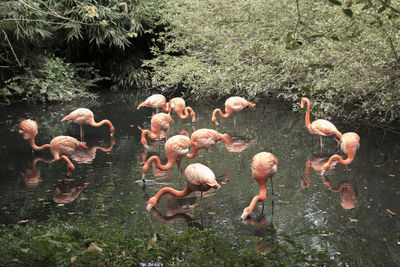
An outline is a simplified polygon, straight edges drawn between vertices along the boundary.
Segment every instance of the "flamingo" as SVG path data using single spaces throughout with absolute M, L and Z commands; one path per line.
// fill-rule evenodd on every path
M 230 117 L 231 115 L 240 111 L 246 107 L 250 107 L 254 109 L 255 109 L 255 104 L 252 103 L 241 97 L 235 96 L 234 97 L 230 97 L 226 100 L 225 105 L 225 114 L 218 108 L 213 111 L 212 118 L 212 122 L 217 126 L 219 126 L 219 123 L 217 121 L 216 114 L 219 113 L 220 117 L 225 119 L 226 118 Z M 236 120 L 234 116 L 234 127 L 236 124 Z
M 258 195 L 253 198 L 249 206 L 244 209 L 241 216 L 241 220 L 245 220 L 252 212 L 256 204 L 260 201 L 265 201 L 267 191 L 266 187 L 268 179 L 272 177 L 276 173 L 277 169 L 278 161 L 276 157 L 272 154 L 267 152 L 260 152 L 253 157 L 252 162 L 252 175 L 255 180 L 259 183 L 259 187 L 260 191 Z
M 38 129 L 37 122 L 33 120 L 29 119 L 27 119 L 20 122 L 19 127 L 19 134 L 22 135 L 23 139 L 28 141 L 33 150 L 42 150 L 46 148 L 50 148 L 50 144 L 45 144 L 40 146 L 36 146 L 34 138 L 38 133 Z
M 169 101 L 170 109 L 174 111 L 178 115 L 180 119 L 187 119 L 189 115 L 189 111 L 190 113 L 191 118 L 192 116 L 192 122 L 195 122 L 196 118 L 196 114 L 192 108 L 190 107 L 185 107 L 185 101 L 184 99 L 179 97 L 175 97 Z
M 157 156 L 152 156 L 147 160 L 142 168 L 142 179 L 145 183 L 145 177 L 144 179 L 145 174 L 148 170 L 151 162 L 155 161 L 158 168 L 162 170 L 167 170 L 172 168 L 175 162 L 177 162 L 179 167 L 180 162 L 183 157 L 190 157 L 189 151 L 191 147 L 195 147 L 193 141 L 188 137 L 184 135 L 175 135 L 168 139 L 165 145 L 165 150 L 166 156 L 168 160 L 167 164 L 163 165 L 161 163 L 161 159 Z
M 115 129 L 113 125 L 109 120 L 105 119 L 99 122 L 95 122 L 94 117 L 94 115 L 92 111 L 86 108 L 78 108 L 72 112 L 68 115 L 61 119 L 61 122 L 66 120 L 72 123 L 74 123 L 80 125 L 80 136 L 82 141 L 83 139 L 84 134 L 83 125 L 89 125 L 95 127 L 99 127 L 103 125 L 104 124 L 108 124 L 110 133 L 110 136 L 113 136 L 114 132 Z
M 148 148 L 147 141 L 145 137 L 147 133 L 149 138 L 153 139 L 153 140 L 160 137 L 161 138 L 165 138 L 166 134 L 166 132 L 170 127 L 171 123 L 174 123 L 174 121 L 171 117 L 171 116 L 165 113 L 158 113 L 153 116 L 151 120 L 151 131 L 147 130 L 143 130 L 139 125 L 138 129 L 142 131 L 141 138 L 141 143 L 145 146 L 143 147 Z
M 339 161 L 341 164 L 346 165 L 350 164 L 354 159 L 357 151 L 359 149 L 360 143 L 359 145 L 360 139 L 360 138 L 358 134 L 353 132 L 350 132 L 343 134 L 340 140 L 340 147 L 343 153 L 347 154 L 347 159 L 345 160 L 340 156 L 336 154 L 330 157 L 330 158 L 327 163 L 324 164 L 322 174 L 323 176 L 325 173 L 327 171 L 334 160 Z
M 213 146 L 222 140 L 226 143 L 228 143 L 228 140 L 225 135 L 220 133 L 215 130 L 209 129 L 204 129 L 199 129 L 193 132 L 191 136 L 191 140 L 193 141 L 194 145 L 192 148 L 192 153 L 187 156 L 189 158 L 194 158 L 197 154 L 198 150 L 203 148 L 207 149 Z
M 63 160 L 67 163 L 68 167 L 68 171 L 67 176 L 69 176 L 71 172 L 75 170 L 75 167 L 68 157 L 72 155 L 79 147 L 86 148 L 87 150 L 87 146 L 82 142 L 81 142 L 74 138 L 69 136 L 58 136 L 54 138 L 53 138 L 50 143 L 50 149 L 53 156 L 53 159 L 45 162 L 51 162 Z
M 319 119 L 314 121 L 310 124 L 310 106 L 311 108 L 310 100 L 304 97 L 301 99 L 301 103 L 300 107 L 304 109 L 304 104 L 307 104 L 307 108 L 305 118 L 305 123 L 308 130 L 311 134 L 315 135 L 320 137 L 320 141 L 321 149 L 323 146 L 322 141 L 322 137 L 325 136 L 337 135 L 339 138 L 340 139 L 342 135 L 340 131 L 339 132 L 335 125 L 328 121 L 323 119 Z
M 200 191 L 202 192 L 207 191 L 211 188 L 221 189 L 220 186 L 216 180 L 215 175 L 211 169 L 204 165 L 200 163 L 195 163 L 187 166 L 184 172 L 184 176 L 187 183 L 185 189 L 181 191 L 178 191 L 174 189 L 169 187 L 165 187 L 159 190 L 156 195 L 149 199 L 147 203 L 147 210 L 151 210 L 156 204 L 161 196 L 167 192 L 179 197 L 187 196 L 192 192 L 196 191 Z
M 170 107 L 167 103 L 165 96 L 164 96 L 160 94 L 154 94 L 147 98 L 145 101 L 138 105 L 137 110 L 138 110 L 143 106 L 149 107 L 157 110 L 156 111 L 158 114 L 158 109 L 160 108 L 165 112 L 170 112 Z

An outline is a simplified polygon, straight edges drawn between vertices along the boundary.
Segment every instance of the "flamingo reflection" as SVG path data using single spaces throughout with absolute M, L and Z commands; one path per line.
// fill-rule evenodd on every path
M 260 238 L 256 241 L 255 250 L 262 255 L 266 255 L 273 251 L 275 247 L 275 243 L 278 243 L 277 232 L 273 223 L 273 219 L 268 222 L 266 217 L 263 213 L 255 218 L 249 218 L 242 222 L 247 225 L 260 226 L 254 229 L 254 236 L 258 237 Z
M 305 182 L 303 179 L 302 183 L 302 187 L 305 188 L 309 187 L 311 182 L 310 171 L 310 167 L 320 175 L 322 175 L 323 169 L 324 164 L 330 159 L 329 155 L 325 154 L 311 154 L 305 164 L 305 174 L 306 178 Z M 332 170 L 335 168 L 336 162 L 333 162 L 329 168 L 328 170 Z
M 48 161 L 42 158 L 38 157 L 36 158 L 35 158 L 30 162 L 29 163 L 21 173 L 21 174 L 26 186 L 30 188 L 37 187 L 41 181 L 40 173 L 40 169 L 37 166 L 37 162 L 42 161 Z
M 246 149 L 247 149 L 247 147 L 255 141 L 255 138 L 252 137 L 250 138 L 245 137 L 233 136 L 229 133 L 224 133 L 225 137 L 227 138 L 227 142 L 225 142 L 226 149 L 230 152 L 241 152 Z
M 83 164 L 91 164 L 93 160 L 94 160 L 96 156 L 96 152 L 98 149 L 104 152 L 109 152 L 112 150 L 115 143 L 115 139 L 111 137 L 110 144 L 108 147 L 97 146 L 93 146 L 89 148 L 84 150 L 84 149 L 79 148 L 72 153 L 71 157 L 72 159 L 77 162 Z
M 201 223 L 196 222 L 191 215 L 195 207 L 198 200 L 198 196 L 182 198 L 178 198 L 174 195 L 170 193 L 165 193 L 159 200 L 165 199 L 167 200 L 166 215 L 162 214 L 159 208 L 152 208 L 151 213 L 162 221 L 168 223 L 172 223 L 176 221 L 180 221 L 182 220 L 189 226 L 193 226 L 203 230 L 203 224 L 201 219 Z
M 70 203 L 74 201 L 80 194 L 89 184 L 88 182 L 83 182 L 83 183 L 76 185 L 69 184 L 65 183 L 55 186 L 53 192 L 53 200 L 55 203 L 64 204 Z
M 333 188 L 330 182 L 327 178 L 323 178 L 323 183 L 328 187 L 330 191 L 335 192 L 340 192 L 340 203 L 344 210 L 345 209 L 352 209 L 356 207 L 358 200 L 358 196 L 357 192 L 355 188 L 351 183 L 344 181 L 339 184 L 336 188 Z

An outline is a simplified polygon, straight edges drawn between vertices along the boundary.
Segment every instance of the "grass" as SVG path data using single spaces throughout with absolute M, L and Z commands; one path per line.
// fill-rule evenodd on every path
M 0 266 L 130 266 L 147 265 L 156 266 L 165 265 L 194 266 L 306 266 L 330 264 L 335 265 L 325 253 L 319 252 L 314 249 L 304 248 L 295 243 L 290 237 L 282 234 L 277 235 L 275 231 L 268 232 L 262 237 L 241 237 L 231 233 L 216 233 L 211 229 L 200 230 L 193 227 L 179 233 L 168 224 L 153 226 L 144 218 L 137 218 L 133 226 L 128 226 L 123 216 L 116 220 L 104 221 L 97 220 L 91 221 L 82 218 L 66 221 L 53 218 L 46 222 L 38 224 L 33 224 L 0 226 Z

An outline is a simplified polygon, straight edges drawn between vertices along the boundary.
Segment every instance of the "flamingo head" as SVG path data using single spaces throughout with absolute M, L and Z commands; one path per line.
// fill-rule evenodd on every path
M 19 125 L 19 134 L 22 135 L 23 139 L 26 140 L 34 139 L 38 132 L 38 127 L 36 121 L 28 119 L 27 120 L 23 120 Z
M 153 197 L 148 200 L 146 209 L 149 211 L 151 211 L 151 210 L 156 204 L 157 203 L 157 199 L 154 197 Z
M 243 221 L 247 219 L 250 213 L 249 214 L 248 208 L 245 208 L 243 211 L 242 215 L 241 216 L 241 220 Z
M 304 103 L 305 105 L 308 101 L 308 99 L 303 97 L 301 100 L 300 108 L 301 106 L 302 110 L 304 107 Z

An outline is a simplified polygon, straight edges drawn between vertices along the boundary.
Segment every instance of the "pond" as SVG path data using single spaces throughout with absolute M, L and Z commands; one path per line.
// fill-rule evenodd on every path
M 232 146 L 227 146 L 222 142 L 207 150 L 201 149 L 194 159 L 183 159 L 181 165 L 182 170 L 189 164 L 198 162 L 207 165 L 215 174 L 222 189 L 205 193 L 193 193 L 183 198 L 165 195 L 151 212 L 146 211 L 146 201 L 161 188 L 167 186 L 180 190 L 184 188 L 186 184 L 176 165 L 170 171 L 162 171 L 152 167 L 146 175 L 146 187 L 141 182 L 142 161 L 152 155 L 159 155 L 165 159 L 164 146 L 165 140 L 149 141 L 149 150 L 145 151 L 140 141 L 140 132 L 136 126 L 149 129 L 152 110 L 145 107 L 137 111 L 136 106 L 147 97 L 130 93 L 103 93 L 98 100 L 60 104 L 38 105 L 19 103 L 2 107 L 0 121 L 1 152 L 0 205 L 0 223 L 11 224 L 24 222 L 37 223 L 45 221 L 52 215 L 64 218 L 79 216 L 102 218 L 111 220 L 120 214 L 121 210 L 128 210 L 132 216 L 147 216 L 150 223 L 154 225 L 168 223 L 179 231 L 188 227 L 211 228 L 215 231 L 236 233 L 240 236 L 262 236 L 273 233 L 284 233 L 296 237 L 296 241 L 306 246 L 328 251 L 331 256 L 346 255 L 348 264 L 394 266 L 400 264 L 399 208 L 400 180 L 399 164 L 400 146 L 398 135 L 381 130 L 343 124 L 337 121 L 332 121 L 342 133 L 355 131 L 361 136 L 360 147 L 353 162 L 346 166 L 338 164 L 323 177 L 313 166 L 331 155 L 340 152 L 333 137 L 323 137 L 324 146 L 321 150 L 319 138 L 309 134 L 304 122 L 305 109 L 294 113 L 289 106 L 278 102 L 257 103 L 256 110 L 246 109 L 235 115 L 236 126 L 232 117 L 220 120 L 219 132 L 229 134 L 232 138 Z M 116 128 L 114 137 L 110 138 L 107 125 L 97 128 L 86 126 L 84 139 L 88 148 L 71 158 L 76 168 L 70 177 L 66 176 L 66 165 L 64 161 L 49 163 L 39 160 L 52 158 L 48 149 L 34 152 L 18 133 L 19 121 L 29 118 L 38 122 L 39 130 L 35 144 L 48 143 L 54 136 L 69 135 L 79 139 L 79 125 L 59 121 L 77 107 L 86 107 L 92 110 L 96 120 L 109 119 Z M 252 156 L 263 151 L 274 153 L 279 162 L 277 173 L 268 181 L 267 196 L 264 206 L 258 202 L 250 219 L 243 222 L 239 219 L 244 209 L 258 192 L 258 183 L 252 178 L 251 167 Z M 223 109 L 223 103 L 188 103 L 196 112 L 197 121 L 192 124 L 190 119 L 181 120 L 172 112 L 175 122 L 167 133 L 168 137 L 178 133 L 192 133 L 195 129 L 206 128 L 216 129 L 211 120 L 212 110 L 218 107 Z M 266 254 L 271 244 L 265 243 L 256 248 Z M 278 238 L 271 238 L 269 242 L 279 242 Z

